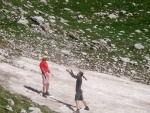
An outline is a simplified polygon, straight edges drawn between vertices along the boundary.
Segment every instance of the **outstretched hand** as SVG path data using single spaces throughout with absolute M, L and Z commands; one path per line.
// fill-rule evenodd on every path
M 51 74 L 52 77 L 55 77 L 53 76 L 55 75 Z
M 67 72 L 71 72 L 71 69 L 66 69 Z

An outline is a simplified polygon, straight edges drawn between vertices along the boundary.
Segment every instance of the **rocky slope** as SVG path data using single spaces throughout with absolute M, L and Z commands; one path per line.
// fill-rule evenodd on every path
M 88 15 L 84 14 L 82 10 L 81 11 L 77 11 L 71 7 L 73 5 L 71 1 L 68 0 L 64 1 L 59 1 L 39 0 L 38 2 L 30 1 L 11 1 L 1 0 L 1 6 L 0 13 L 2 18 L 0 22 L 0 62 L 6 62 L 12 64 L 12 60 L 11 59 L 17 56 L 25 56 L 29 58 L 39 59 L 43 54 L 47 54 L 49 56 L 50 60 L 58 64 L 75 65 L 80 68 L 84 69 L 93 70 L 100 72 L 109 74 L 121 77 L 123 75 L 134 81 L 149 84 L 150 80 L 150 64 L 149 47 L 150 49 L 149 40 L 149 28 L 150 27 L 143 23 L 139 25 L 144 25 L 144 28 L 142 30 L 137 28 L 127 36 L 126 35 L 128 31 L 120 30 L 113 32 L 111 30 L 113 24 L 117 25 L 118 20 L 122 24 L 121 22 L 130 23 L 130 21 L 125 21 L 129 18 L 132 18 L 137 15 L 141 15 L 142 9 L 135 10 L 139 12 L 128 12 L 122 9 L 117 10 L 117 9 L 112 10 L 111 7 L 116 3 L 110 3 L 100 4 L 104 9 L 97 12 L 96 8 L 91 6 L 92 15 Z M 137 8 L 142 7 L 144 12 L 149 15 L 149 11 L 144 9 L 147 7 L 146 2 L 140 3 L 131 2 L 130 4 L 133 9 L 137 7 Z M 106 31 L 112 34 L 118 32 L 112 36 L 103 35 Z M 130 40 L 137 36 L 141 36 L 142 37 L 134 40 Z M 81 2 L 76 2 L 76 7 L 83 3 Z M 126 40 L 121 37 L 125 36 L 130 38 Z M 108 25 L 104 22 L 105 20 L 110 24 Z M 150 21 L 145 20 L 146 24 Z M 105 23 L 104 27 L 102 29 L 101 27 Z M 88 4 L 87 0 L 83 1 Z M 92 3 L 96 3 L 94 0 Z M 95 22 L 95 25 L 91 24 Z M 124 2 L 125 4 L 129 2 Z M 78 27 L 73 27 L 76 25 Z M 117 41 L 114 39 L 116 37 Z M 138 40 L 139 42 L 135 41 Z

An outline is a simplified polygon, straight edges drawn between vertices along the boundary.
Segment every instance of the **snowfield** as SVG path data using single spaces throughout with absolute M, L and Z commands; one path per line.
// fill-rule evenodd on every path
M 42 90 L 42 79 L 39 64 L 41 62 L 23 57 L 19 57 L 21 58 L 17 58 L 13 61 L 15 66 L 10 65 L 5 63 L 0 63 L 0 85 L 4 86 L 9 91 L 21 94 L 30 98 L 35 102 L 41 105 L 46 105 L 51 109 L 58 112 L 63 113 L 72 113 L 74 108 L 76 111 L 74 99 L 75 91 L 75 84 L 76 80 L 69 75 L 66 71 L 68 67 L 50 62 L 48 62 L 51 71 L 55 76 L 51 78 L 50 93 L 52 96 L 48 98 L 44 98 L 39 94 Z M 124 78 L 118 78 L 114 76 L 104 74 L 86 70 L 83 70 L 87 79 L 89 80 L 85 81 L 83 78 L 83 83 L 82 88 L 84 93 L 84 97 L 90 107 L 90 111 L 83 110 L 84 107 L 82 103 L 80 104 L 82 109 L 81 108 L 81 113 L 150 113 L 150 86 L 132 82 Z M 77 73 L 78 69 L 74 67 L 74 72 Z

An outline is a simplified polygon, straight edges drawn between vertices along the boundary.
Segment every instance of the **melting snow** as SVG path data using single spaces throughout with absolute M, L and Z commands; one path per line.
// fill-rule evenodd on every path
M 38 61 L 22 57 L 14 60 L 14 63 L 17 67 L 4 63 L 0 63 L 0 84 L 4 86 L 9 90 L 26 96 L 30 98 L 34 101 L 42 105 L 47 105 L 51 109 L 61 113 L 72 113 L 71 108 L 75 109 L 74 97 L 75 91 L 75 84 L 76 80 L 71 77 L 66 71 L 68 67 L 60 65 L 50 62 L 48 62 L 52 73 L 56 76 L 51 79 L 50 91 L 51 97 L 46 99 L 42 97 L 39 93 L 42 89 L 42 85 L 41 74 L 39 67 L 40 60 Z M 84 97 L 90 107 L 90 111 L 87 113 L 127 113 L 127 111 L 130 113 L 150 113 L 150 93 L 149 86 L 132 82 L 125 79 L 96 72 L 91 71 L 83 70 L 87 79 L 89 80 L 85 81 L 83 79 L 83 84 L 82 88 L 84 92 Z M 76 74 L 78 69 L 74 66 L 71 66 Z M 82 113 L 86 113 L 88 112 L 82 109 L 81 110 Z M 84 107 L 81 103 L 81 108 L 85 108 Z M 21 66 L 23 68 L 17 68 Z

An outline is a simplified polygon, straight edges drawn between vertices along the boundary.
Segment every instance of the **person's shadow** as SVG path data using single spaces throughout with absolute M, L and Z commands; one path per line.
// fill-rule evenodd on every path
M 69 104 L 55 98 L 50 96 L 50 98 L 62 104 L 67 106 L 70 110 L 74 111 L 73 107 L 77 107 L 76 106 Z M 24 87 L 30 90 L 39 94 L 43 92 L 41 91 L 40 91 L 31 87 L 24 85 Z

